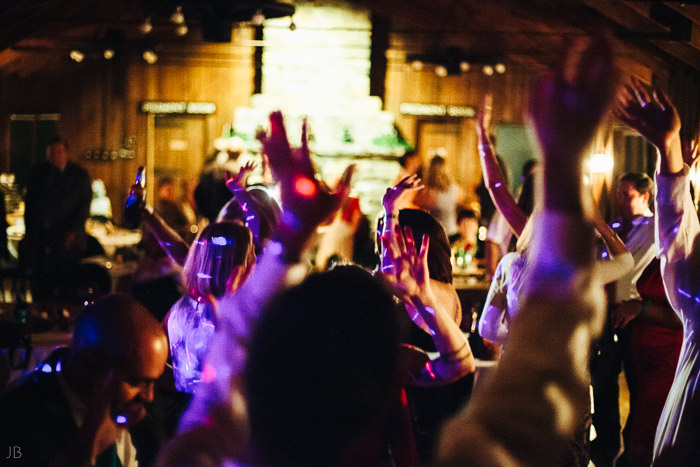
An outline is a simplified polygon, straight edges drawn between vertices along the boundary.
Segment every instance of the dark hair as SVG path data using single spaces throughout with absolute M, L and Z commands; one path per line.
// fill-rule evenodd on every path
M 401 166 L 401 167 L 405 168 L 408 161 L 410 159 L 417 156 L 418 155 L 415 150 L 407 150 L 398 160 L 398 161 Z
M 528 159 L 523 165 L 521 171 L 521 179 L 525 179 L 529 176 L 530 176 L 533 170 L 539 162 L 535 159 Z
M 517 204 L 521 211 L 527 215 L 531 215 L 534 209 L 535 203 L 535 173 L 531 173 L 525 177 Z
M 468 218 L 467 219 L 478 219 L 475 212 L 473 210 L 464 208 L 462 207 L 458 207 L 457 210 L 457 221 L 458 225 L 459 223 L 462 219 Z
M 446 234 L 440 223 L 431 215 L 425 211 L 414 209 L 402 209 L 399 213 L 399 225 L 402 227 L 411 227 L 415 240 L 419 245 L 424 235 L 428 235 L 430 240 L 428 254 L 428 266 L 430 278 L 445 283 L 452 284 L 451 248 Z M 383 217 L 378 220 L 377 237 L 376 241 L 379 248 L 381 245 L 381 232 L 383 229 L 384 220 Z
M 650 199 L 653 197 L 654 183 L 648 175 L 644 173 L 631 172 L 626 174 L 620 178 L 620 182 L 627 182 L 631 183 L 638 192 L 643 195 L 648 192 Z
M 60 135 L 56 135 L 50 139 L 48 145 L 48 147 L 52 146 L 56 144 L 62 144 L 66 150 L 67 148 L 68 150 L 68 144 L 66 140 Z
M 266 307 L 252 337 L 245 379 L 253 448 L 264 464 L 291 465 L 337 465 L 345 450 L 383 415 L 396 384 L 399 338 L 394 301 L 391 294 L 382 283 L 366 271 L 356 266 L 339 266 L 330 271 L 312 275 L 299 285 L 281 294 Z

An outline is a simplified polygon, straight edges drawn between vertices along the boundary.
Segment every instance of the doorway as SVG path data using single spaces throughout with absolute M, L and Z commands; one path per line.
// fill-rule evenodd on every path
M 154 149 L 153 174 L 156 179 L 167 176 L 175 179 L 176 197 L 180 198 L 184 196 L 182 185 L 182 180 L 191 185 L 197 183 L 198 176 L 206 159 L 209 143 L 207 118 L 199 116 L 176 116 L 164 115 L 155 117 L 154 124 Z

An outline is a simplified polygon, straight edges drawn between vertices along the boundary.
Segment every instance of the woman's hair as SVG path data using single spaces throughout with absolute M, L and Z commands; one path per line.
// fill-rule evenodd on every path
M 428 188 L 433 188 L 439 191 L 447 191 L 453 182 L 448 172 L 447 163 L 443 157 L 436 155 L 430 160 L 425 178 L 425 183 Z
M 189 295 L 195 297 L 212 295 L 216 297 L 222 297 L 227 291 L 230 277 L 236 266 L 250 267 L 255 260 L 251 231 L 237 222 L 225 221 L 211 224 L 204 228 L 190 247 L 184 266 L 184 272 L 186 285 Z
M 452 254 L 450 245 L 446 234 L 440 223 L 431 215 L 425 211 L 414 209 L 402 209 L 399 213 L 399 225 L 401 228 L 410 227 L 417 245 L 421 244 L 423 235 L 428 235 L 429 239 L 428 258 L 427 256 L 429 273 L 430 278 L 437 281 L 450 284 L 453 282 L 451 260 Z M 381 233 L 383 229 L 384 222 L 384 218 L 380 217 L 378 221 L 376 241 L 377 249 L 380 250 L 381 244 Z

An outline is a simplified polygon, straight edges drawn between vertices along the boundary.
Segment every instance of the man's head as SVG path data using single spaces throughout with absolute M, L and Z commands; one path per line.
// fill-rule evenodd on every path
M 57 136 L 51 140 L 47 149 L 47 161 L 60 170 L 64 169 L 68 159 L 67 148 L 67 144 L 62 138 Z
M 474 211 L 470 209 L 458 208 L 457 215 L 458 230 L 461 237 L 470 243 L 475 243 L 479 227 L 479 222 Z
M 653 182 L 650 177 L 643 173 L 628 173 L 621 178 L 617 190 L 617 207 L 622 218 L 630 220 L 636 216 L 642 214 L 648 210 L 650 199 L 653 193 Z
M 396 380 L 399 342 L 395 306 L 391 293 L 376 278 L 357 266 L 341 266 L 327 272 L 310 276 L 302 284 L 281 294 L 266 309 L 252 339 L 246 370 L 246 388 L 253 446 L 264 464 L 279 465 L 336 465 L 384 414 Z
M 175 192 L 175 183 L 173 178 L 169 176 L 165 176 L 158 179 L 156 192 L 158 200 L 176 201 Z
M 168 355 L 168 345 L 166 336 L 160 324 L 140 303 L 130 296 L 121 294 L 112 294 L 103 297 L 84 308 L 76 320 L 73 337 L 73 345 L 69 364 L 81 381 L 91 381 L 93 386 L 84 397 L 95 398 L 94 391 L 103 391 L 109 402 L 110 416 L 119 423 L 133 424 L 145 417 L 145 404 L 153 400 L 154 383 L 162 374 Z

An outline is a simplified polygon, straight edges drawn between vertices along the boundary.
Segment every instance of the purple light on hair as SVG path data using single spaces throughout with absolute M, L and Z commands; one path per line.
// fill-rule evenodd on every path
M 41 368 L 41 372 L 46 373 L 52 373 L 53 371 L 53 369 L 51 365 L 47 363 L 45 363 Z
M 212 237 L 211 241 L 214 245 L 221 246 L 231 245 L 233 243 L 231 239 L 226 237 L 220 236 L 216 236 L 218 237 Z
M 119 424 L 125 424 L 127 421 L 127 417 L 123 415 L 117 415 L 115 419 L 116 423 Z

